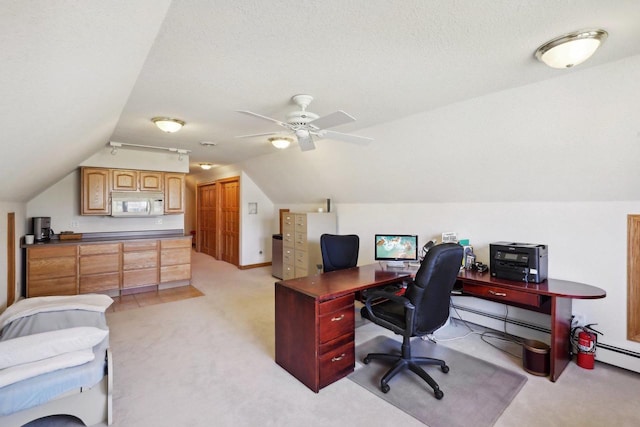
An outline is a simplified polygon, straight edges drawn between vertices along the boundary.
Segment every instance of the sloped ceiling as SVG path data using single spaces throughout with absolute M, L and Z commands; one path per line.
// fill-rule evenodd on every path
M 506 137 L 498 123 L 490 123 L 494 130 L 481 137 L 482 142 L 495 141 L 491 150 L 477 151 L 462 140 L 474 140 L 475 129 L 487 129 L 487 119 L 504 116 L 532 114 L 532 122 L 548 121 L 575 108 L 570 91 L 558 95 L 558 88 L 570 87 L 582 92 L 604 70 L 621 80 L 612 82 L 616 94 L 622 81 L 637 93 L 635 77 L 619 72 L 621 61 L 640 54 L 640 2 L 619 0 L 552 1 L 518 2 L 503 0 L 303 1 L 299 0 L 179 1 L 134 0 L 113 2 L 11 2 L 0 10 L 0 38 L 3 69 L 0 74 L 3 150 L 0 162 L 0 200 L 29 200 L 111 141 L 191 149 L 190 167 L 197 174 L 199 162 L 240 165 L 275 202 L 307 202 L 338 193 L 340 202 L 474 200 L 473 193 L 494 200 L 564 200 L 570 192 L 569 185 L 591 181 L 593 157 L 571 156 L 584 164 L 573 170 L 563 190 L 544 195 L 521 191 L 505 182 L 505 191 L 496 194 L 464 192 L 460 187 L 464 180 L 445 180 L 428 187 L 414 177 L 426 175 L 430 165 L 450 164 L 474 177 L 482 173 L 486 184 L 499 177 L 491 173 L 509 161 L 509 172 L 521 174 L 521 182 L 532 182 L 552 157 L 566 163 L 572 151 L 545 147 L 552 155 L 528 163 L 520 157 L 505 158 L 497 152 L 517 156 L 546 134 L 540 126 L 508 127 Z M 366 148 L 328 139 L 317 142 L 317 150 L 301 153 L 296 145 L 278 152 L 262 137 L 239 139 L 234 136 L 280 130 L 278 126 L 236 112 L 249 110 L 281 120 L 296 108 L 290 96 L 305 92 L 315 97 L 308 109 L 321 116 L 342 109 L 358 120 L 334 130 L 375 138 Z M 536 61 L 532 54 L 541 43 L 569 31 L 600 26 L 610 33 L 605 45 L 588 62 L 569 70 L 553 70 Z M 176 134 L 161 134 L 149 120 L 155 116 L 177 117 L 188 123 Z M 614 171 L 620 158 L 629 172 L 615 175 L 627 181 L 637 173 L 622 154 L 606 164 Z M 602 186 L 582 192 L 578 199 L 614 197 Z M 556 93 L 559 98 L 541 112 L 546 99 L 540 88 Z M 557 190 L 557 179 L 565 176 L 553 170 L 544 186 Z M 608 100 L 606 118 L 616 114 L 616 100 Z M 474 108 L 486 110 L 489 105 L 496 115 L 474 114 Z M 212 149 L 199 145 L 202 140 L 217 143 Z M 441 144 L 460 144 L 457 151 Z M 605 86 L 593 96 L 608 94 Z M 614 198 L 634 197 L 629 191 Z M 458 132 L 453 140 L 445 138 L 452 131 Z M 505 98 L 500 94 L 521 87 Z M 637 60 L 627 64 L 637 71 Z M 516 101 L 522 95 L 525 106 Z

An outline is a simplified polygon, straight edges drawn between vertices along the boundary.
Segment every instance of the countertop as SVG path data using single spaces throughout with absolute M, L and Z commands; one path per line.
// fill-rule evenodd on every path
M 88 233 L 83 233 L 82 239 L 70 240 L 60 240 L 56 234 L 49 241 L 43 242 L 37 242 L 33 244 L 24 244 L 24 237 L 20 248 L 26 248 L 48 246 L 72 245 L 102 243 L 137 240 L 158 240 L 187 238 L 191 239 L 192 235 L 185 235 L 183 230 L 179 229 L 173 229 L 171 230 L 128 231 L 118 232 Z

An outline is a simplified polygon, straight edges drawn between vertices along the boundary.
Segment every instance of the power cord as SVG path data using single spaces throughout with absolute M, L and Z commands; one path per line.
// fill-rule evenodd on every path
M 434 334 L 428 334 L 420 338 L 425 341 L 428 340 L 434 343 L 453 341 L 465 338 L 471 335 L 476 334 L 480 335 L 481 340 L 487 344 L 518 359 L 522 359 L 522 352 L 518 355 L 502 348 L 495 344 L 488 341 L 488 339 L 494 339 L 506 342 L 510 342 L 522 346 L 524 340 L 508 333 L 507 330 L 508 306 L 505 304 L 505 314 L 503 318 L 503 328 L 504 332 L 496 331 L 477 331 L 472 328 L 466 320 L 464 320 L 455 306 L 452 299 L 450 299 L 450 305 L 456 314 L 458 319 L 470 331 L 461 336 L 449 338 L 439 338 Z

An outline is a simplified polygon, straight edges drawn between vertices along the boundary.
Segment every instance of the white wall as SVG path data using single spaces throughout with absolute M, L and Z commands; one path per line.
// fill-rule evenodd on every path
M 15 267 L 16 275 L 16 286 L 15 295 L 19 297 L 22 280 L 22 251 L 20 247 L 22 237 L 26 234 L 23 218 L 24 218 L 26 206 L 24 203 L 12 202 L 0 202 L 0 312 L 2 312 L 7 304 L 7 269 L 8 265 L 7 242 L 8 235 L 7 222 L 7 214 L 13 212 L 15 215 L 15 240 L 14 244 L 17 249 L 16 254 L 16 263 Z
M 469 238 L 479 261 L 489 263 L 489 243 L 502 240 L 545 244 L 549 246 L 549 277 L 579 282 L 599 287 L 607 292 L 606 298 L 595 300 L 573 300 L 573 312 L 585 315 L 588 323 L 598 323 L 597 329 L 605 334 L 598 341 L 640 353 L 640 344 L 626 340 L 627 281 L 626 276 L 627 236 L 627 215 L 640 213 L 640 202 L 542 202 L 538 203 L 444 203 L 422 204 L 337 204 L 340 234 L 355 233 L 361 237 L 359 265 L 373 262 L 373 235 L 377 232 L 418 234 L 421 241 L 439 237 L 443 231 L 457 231 L 459 238 Z M 640 360 L 599 350 L 597 359 L 640 372 Z M 504 306 L 465 297 L 457 299 L 457 303 L 481 308 L 504 316 Z M 509 316 L 540 324 L 541 315 L 509 307 Z
M 64 231 L 72 231 L 81 233 L 123 231 L 154 230 L 184 229 L 184 215 L 180 214 L 143 218 L 116 218 L 108 216 L 86 216 L 80 215 L 80 186 L 81 176 L 78 168 L 51 186 L 28 202 L 24 224 L 28 231 L 32 226 L 30 222 L 32 217 L 45 216 L 51 217 L 51 227 L 57 233 Z M 116 155 L 112 155 L 109 148 L 105 148 L 83 162 L 81 166 L 89 166 L 115 168 L 177 172 L 188 172 L 188 155 L 181 162 L 175 153 L 171 153 L 120 149 Z

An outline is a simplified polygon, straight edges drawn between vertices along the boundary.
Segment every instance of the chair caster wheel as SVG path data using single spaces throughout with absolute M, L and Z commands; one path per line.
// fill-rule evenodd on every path
M 434 394 L 436 398 L 437 399 L 439 400 L 443 398 L 444 394 L 440 389 L 436 389 L 438 390 L 434 390 Z
M 365 364 L 369 364 L 370 363 L 370 359 L 367 357 L 366 356 L 363 360 L 364 365 Z
M 448 373 L 449 371 L 449 367 L 447 365 L 443 365 L 442 367 L 441 365 L 441 371 L 444 373 Z
M 381 384 L 381 391 L 384 393 L 388 393 L 390 389 L 390 388 L 391 387 L 386 384 Z

